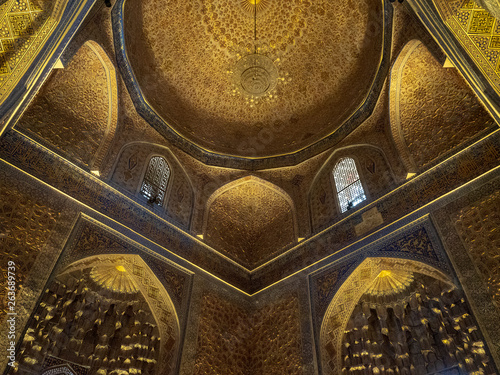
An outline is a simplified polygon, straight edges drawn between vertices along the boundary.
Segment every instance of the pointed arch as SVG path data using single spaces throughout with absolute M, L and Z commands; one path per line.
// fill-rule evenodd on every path
M 48 283 L 37 308 L 38 318 L 31 322 L 21 347 L 22 358 L 26 359 L 19 366 L 38 372 L 43 356 L 53 355 L 61 360 L 75 363 L 81 366 L 98 366 L 101 370 L 112 369 L 119 365 L 133 372 L 139 371 L 153 375 L 161 373 L 172 374 L 176 371 L 176 360 L 180 346 L 180 327 L 175 307 L 168 293 L 152 271 L 139 255 L 123 254 L 109 254 L 92 256 L 76 261 L 58 272 Z M 37 343 L 41 336 L 37 333 L 48 331 L 52 345 Z M 41 345 L 42 351 L 38 350 L 36 345 Z M 109 361 L 103 362 L 104 357 L 108 357 Z M 51 325 L 47 326 L 50 319 Z
M 126 192 L 135 197 L 141 199 L 140 191 L 145 174 L 146 176 L 149 161 L 154 157 L 161 157 L 165 159 L 170 169 L 170 173 L 163 204 L 162 206 L 167 216 L 180 226 L 186 229 L 190 228 L 192 216 L 194 208 L 194 188 L 186 170 L 169 148 L 161 145 L 148 142 L 137 141 L 125 144 L 120 150 L 109 175 L 109 183 Z
M 384 316 L 384 311 L 392 313 L 393 309 L 397 314 L 406 316 L 410 312 L 405 312 L 403 306 L 414 309 L 426 295 L 425 288 L 429 288 L 431 294 L 440 301 L 443 294 L 444 301 L 425 308 L 439 309 L 433 312 L 441 320 L 440 310 L 445 308 L 446 313 L 465 319 L 464 323 L 470 328 L 468 333 L 479 329 L 471 315 L 462 293 L 447 275 L 433 267 L 415 260 L 380 257 L 382 258 L 367 258 L 353 270 L 334 295 L 323 318 L 320 331 L 320 355 L 323 374 L 334 374 L 345 373 L 344 368 L 356 371 L 372 365 L 376 367 L 381 365 L 365 357 L 362 362 L 354 363 L 351 357 L 359 348 L 352 341 L 355 335 L 360 343 L 366 335 L 370 336 L 374 346 L 368 349 L 376 358 L 378 352 L 384 345 L 390 347 L 396 337 L 379 327 L 373 328 L 370 322 L 374 315 Z M 410 327 L 403 345 L 410 345 L 419 336 Z M 473 334 L 470 339 L 478 342 L 481 347 L 485 345 L 479 334 Z M 479 362 L 480 367 L 489 360 L 485 354 Z M 457 358 L 454 362 L 458 367 L 458 363 L 465 364 L 465 358 Z M 398 363 L 399 367 L 409 369 L 410 363 Z M 433 370 L 424 367 L 417 370 L 426 373 Z M 422 329 L 433 330 L 436 329 L 426 325 Z M 471 347 L 466 356 L 473 354 Z M 401 329 L 403 323 L 394 325 Z M 456 302 L 462 306 L 455 308 Z M 387 282 L 388 277 L 395 281 Z M 375 330 L 371 334 L 370 327 Z M 431 361 L 423 364 L 428 366 Z
M 342 214 L 343 213 L 367 199 L 363 188 L 358 171 L 355 160 L 349 157 L 345 157 L 338 160 L 332 171 L 339 205 Z
M 402 50 L 396 60 L 390 73 L 389 104 L 391 130 L 394 142 L 405 167 L 409 173 L 417 173 L 429 168 L 491 130 L 495 127 L 495 123 L 464 79 L 456 69 L 445 68 L 437 61 L 424 44 L 417 40 L 411 40 Z
M 313 233 L 323 229 L 332 224 L 335 218 L 342 214 L 336 193 L 336 189 L 332 171 L 339 160 L 346 157 L 353 159 L 356 164 L 362 187 L 367 198 L 367 200 L 376 199 L 390 191 L 395 187 L 395 178 L 389 163 L 382 149 L 376 146 L 365 144 L 355 144 L 334 150 L 314 177 L 308 192 L 308 202 L 311 224 L 311 228 Z
M 65 69 L 55 69 L 20 118 L 15 126 L 48 147 L 55 150 L 73 162 L 85 168 L 95 172 L 99 172 L 115 133 L 118 115 L 118 100 L 116 76 L 116 72 L 113 64 L 101 46 L 96 42 L 89 40 L 80 47 Z
M 215 191 L 206 202 L 203 223 L 203 232 L 205 241 L 216 249 L 247 268 L 251 269 L 279 254 L 297 241 L 297 226 L 295 206 L 293 200 L 284 190 L 269 182 L 254 176 L 248 176 L 226 184 Z
M 151 156 L 147 165 L 146 172 L 144 174 L 139 192 L 143 196 L 150 202 L 162 206 L 166 197 L 168 183 L 171 172 L 170 166 L 163 156 Z

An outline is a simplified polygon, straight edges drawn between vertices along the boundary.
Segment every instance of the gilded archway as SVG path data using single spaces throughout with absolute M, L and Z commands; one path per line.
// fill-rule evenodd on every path
M 353 158 L 356 162 L 360 178 L 368 198 L 370 201 L 376 199 L 390 191 L 395 185 L 395 178 L 383 150 L 375 146 L 367 144 L 358 144 L 336 149 L 330 156 L 315 176 L 308 192 L 308 200 L 313 233 L 319 231 L 332 224 L 341 213 L 336 196 L 336 190 L 332 172 L 336 164 L 341 158 L 346 157 Z
M 46 359 L 50 356 L 64 362 L 74 363 L 80 366 L 88 367 L 92 373 L 100 373 L 173 374 L 176 366 L 175 360 L 179 346 L 179 324 L 175 309 L 169 295 L 143 260 L 138 255 L 98 255 L 75 262 L 62 270 L 47 285 L 28 327 L 21 347 L 19 369 L 23 371 L 39 371 Z
M 483 340 L 462 293 L 445 274 L 432 267 L 418 261 L 389 258 L 367 258 L 356 268 L 338 290 L 330 303 L 322 323 L 320 334 L 321 365 L 324 374 L 349 374 L 364 370 L 371 374 L 384 374 L 397 368 L 401 373 L 410 374 L 410 369 L 418 374 L 425 374 L 449 368 L 461 368 L 469 372 L 480 369 L 488 374 L 494 373 L 492 362 L 485 353 Z

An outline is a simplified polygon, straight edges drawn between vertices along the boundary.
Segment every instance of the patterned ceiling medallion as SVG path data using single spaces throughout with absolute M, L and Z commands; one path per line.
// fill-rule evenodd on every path
M 253 97 L 259 97 L 265 95 L 273 90 L 277 84 L 278 74 L 277 68 L 271 59 L 263 55 L 253 54 L 244 57 L 237 62 L 234 70 L 233 71 L 233 82 L 240 93 Z
M 133 294 L 137 293 L 139 290 L 130 273 L 121 265 L 104 265 L 93 267 L 90 273 L 91 279 L 98 285 L 103 288 L 107 289 L 116 293 Z

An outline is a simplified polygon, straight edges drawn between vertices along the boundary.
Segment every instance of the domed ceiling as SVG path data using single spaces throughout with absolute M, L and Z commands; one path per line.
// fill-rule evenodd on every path
M 293 153 L 318 142 L 335 131 L 357 110 L 369 93 L 381 62 L 384 22 L 382 2 L 378 0 L 341 1 L 321 0 L 201 0 L 191 1 L 169 0 L 126 0 L 123 10 L 123 30 L 126 54 L 138 85 L 145 100 L 168 127 L 174 130 L 171 134 L 212 153 L 249 158 L 260 158 Z

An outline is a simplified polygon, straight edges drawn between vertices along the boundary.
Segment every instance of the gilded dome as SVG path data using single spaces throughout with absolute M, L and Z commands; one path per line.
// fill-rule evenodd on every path
M 181 148 L 188 144 L 218 155 L 230 155 L 245 158 L 263 158 L 295 153 L 314 144 L 333 134 L 364 102 L 372 87 L 381 62 L 384 22 L 382 2 L 378 0 L 364 0 L 352 2 L 292 0 L 201 0 L 185 2 L 170 0 L 126 0 L 124 8 L 124 35 L 126 54 L 135 78 L 133 86 L 143 94 L 138 96 L 154 111 L 162 125 L 152 124 L 163 134 L 173 138 Z

